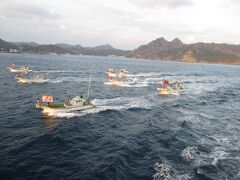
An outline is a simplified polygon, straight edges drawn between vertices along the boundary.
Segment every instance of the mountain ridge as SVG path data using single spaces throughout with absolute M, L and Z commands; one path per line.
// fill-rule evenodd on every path
M 71 45 L 66 43 L 48 44 L 40 44 L 33 42 L 8 42 L 0 39 L 0 52 L 17 52 L 43 54 L 55 53 L 58 54 L 80 54 L 84 55 L 107 56 L 122 56 L 132 58 L 136 58 L 158 60 L 174 61 L 195 62 L 213 63 L 234 64 L 240 64 L 240 45 L 229 44 L 225 43 L 207 43 L 199 42 L 191 44 L 185 44 L 178 38 L 176 38 L 171 41 L 167 41 L 164 37 L 160 37 L 131 51 L 126 50 L 116 49 L 109 44 L 105 44 L 94 47 L 84 47 L 78 44 L 76 45 Z
M 212 63 L 235 64 L 240 64 L 240 45 L 236 45 L 223 43 L 222 44 L 214 43 L 204 43 L 200 42 L 191 44 L 184 44 L 180 39 L 176 38 L 171 41 L 167 41 L 162 37 L 149 42 L 148 44 L 142 45 L 132 51 L 126 57 L 135 58 L 139 58 L 157 60 L 165 60 L 170 61 L 172 60 L 188 62 L 199 62 Z
M 1 47 L 0 52 L 20 52 L 27 53 L 46 54 L 55 53 L 60 55 L 61 54 L 80 54 L 85 55 L 106 56 L 126 56 L 129 52 L 130 51 L 117 49 L 108 44 L 105 44 L 94 47 L 84 47 L 78 44 L 76 45 L 71 45 L 66 43 L 48 44 L 40 44 L 33 42 L 8 42 L 1 39 L 0 40 L 0 49 Z

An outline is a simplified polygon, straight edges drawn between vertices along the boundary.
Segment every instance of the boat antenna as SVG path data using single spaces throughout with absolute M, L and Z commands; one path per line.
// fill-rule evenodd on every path
M 88 87 L 87 98 L 89 101 L 90 95 L 91 81 L 92 79 L 92 71 L 93 65 L 92 65 L 90 70 L 90 74 Z
M 67 91 L 66 97 L 67 95 L 67 101 L 69 101 L 70 97 L 69 88 Z

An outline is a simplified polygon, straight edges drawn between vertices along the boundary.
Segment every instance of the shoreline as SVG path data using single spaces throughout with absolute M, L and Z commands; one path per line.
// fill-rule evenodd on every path
M 113 55 L 104 56 L 92 55 L 75 54 L 63 53 L 65 54 L 52 53 L 37 53 L 19 52 L 6 52 L 0 51 L 0 54 L 16 54 L 21 55 L 19 54 L 28 55 L 46 55 L 63 56 L 83 56 L 98 57 L 115 58 L 113 57 L 120 58 L 129 59 L 142 60 L 147 61 L 162 62 L 160 61 L 167 62 L 177 62 L 193 64 L 207 64 L 212 65 L 210 64 L 217 65 L 233 65 L 237 66 L 240 65 L 240 61 L 239 63 L 227 63 L 217 62 L 213 63 L 205 61 L 193 62 L 181 60 L 171 60 L 153 59 L 136 58 L 134 57 L 119 56 Z

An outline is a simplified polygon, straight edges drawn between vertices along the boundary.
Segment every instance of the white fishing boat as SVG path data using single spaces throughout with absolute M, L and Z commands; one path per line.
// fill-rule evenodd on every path
M 119 70 L 115 70 L 112 68 L 107 68 L 109 69 L 105 72 L 109 78 L 114 78 L 118 77 L 119 78 L 123 78 L 128 76 L 128 71 L 127 71 L 124 69 L 122 69 L 118 71 Z
M 108 80 L 108 82 L 104 84 L 109 84 L 115 86 L 119 86 L 132 85 L 137 83 L 132 79 L 133 78 L 128 77 L 128 71 L 127 71 L 124 69 L 123 69 L 119 71 L 114 71 L 113 68 L 109 68 L 106 72 Z
M 177 81 L 172 83 L 171 82 L 167 80 L 163 80 L 163 82 L 161 84 L 157 89 L 161 95 L 178 95 L 180 94 L 181 86 L 180 82 Z
M 31 66 L 23 66 L 17 67 L 15 66 L 17 65 L 13 64 L 8 67 L 7 68 L 9 72 L 18 73 L 26 73 L 27 75 L 27 73 L 32 71 L 30 67 Z
M 40 83 L 38 84 L 43 83 L 49 82 L 48 81 L 48 79 L 41 75 L 35 75 L 28 78 L 27 77 L 23 77 L 20 75 L 18 75 L 16 76 L 17 82 L 24 84 L 25 84 Z
M 117 77 L 118 76 L 117 73 L 112 69 L 114 68 L 108 68 L 108 70 L 104 73 L 106 73 L 108 77 L 113 78 Z
M 77 96 L 69 100 L 67 100 L 63 103 L 55 103 L 53 100 L 53 96 L 48 96 L 42 96 L 42 100 L 41 101 L 38 99 L 36 104 L 36 108 L 39 108 L 43 110 L 43 114 L 50 117 L 62 112 L 63 113 L 71 112 L 76 111 L 81 111 L 89 109 L 94 107 L 91 101 L 80 96 Z
M 47 117 L 50 117 L 62 112 L 62 113 L 78 111 L 82 111 L 93 108 L 94 106 L 91 101 L 90 98 L 90 94 L 91 82 L 92 70 L 90 76 L 89 81 L 87 94 L 87 98 L 83 98 L 83 96 L 77 96 L 73 98 L 72 99 L 68 98 L 62 103 L 55 103 L 53 97 L 53 96 L 46 95 L 42 96 L 42 100 L 38 99 L 36 103 L 36 108 L 39 108 L 43 110 L 43 114 Z

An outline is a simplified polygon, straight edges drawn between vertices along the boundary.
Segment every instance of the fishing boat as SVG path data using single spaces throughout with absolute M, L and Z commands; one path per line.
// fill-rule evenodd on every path
M 77 96 L 71 99 L 65 100 L 66 101 L 62 103 L 58 103 L 54 102 L 53 97 L 54 96 L 45 95 L 43 97 L 42 95 L 42 100 L 38 99 L 36 103 L 36 108 L 39 108 L 43 110 L 43 114 L 46 116 L 53 116 L 58 113 L 63 113 L 77 111 L 81 111 L 89 109 L 94 107 L 92 103 L 89 99 L 85 99 L 81 96 Z
M 181 88 L 181 86 L 180 82 L 177 81 L 172 83 L 169 81 L 164 79 L 163 81 L 157 89 L 161 95 L 179 95 Z
M 44 83 L 48 82 L 48 79 L 42 75 L 34 75 L 28 78 L 27 77 L 23 77 L 20 75 L 18 75 L 16 76 L 17 82 L 24 84 L 38 83 L 41 84 L 39 83 Z
M 108 70 L 104 73 L 106 73 L 108 77 L 114 78 L 118 76 L 116 72 L 115 72 L 113 68 L 108 68 Z
M 7 68 L 9 72 L 18 73 L 22 73 L 23 72 L 27 73 L 32 71 L 30 67 L 31 66 L 23 66 L 17 67 L 15 66 L 17 65 L 13 64 L 8 67 Z
M 124 70 L 126 69 L 122 69 L 119 71 L 114 71 L 113 68 L 109 68 L 106 72 L 108 80 L 109 81 L 105 84 L 109 84 L 114 86 L 118 86 L 118 85 L 122 86 L 127 85 L 132 85 L 137 83 L 130 77 L 128 77 L 128 71 Z
M 92 70 L 90 76 L 89 81 L 87 94 L 87 98 L 83 98 L 83 96 L 77 96 L 73 98 L 72 99 L 68 97 L 64 102 L 58 103 L 54 102 L 54 97 L 50 95 L 43 95 L 40 101 L 39 97 L 36 103 L 36 108 L 39 108 L 43 110 L 43 114 L 47 117 L 49 117 L 53 116 L 57 113 L 62 113 L 78 111 L 82 111 L 93 108 L 94 106 L 91 100 L 90 99 L 90 94 L 91 82 Z
M 128 71 L 124 70 L 126 69 L 121 69 L 119 73 L 118 74 L 119 79 L 120 78 L 124 78 L 128 77 Z
M 107 68 L 109 69 L 105 72 L 109 78 L 117 78 L 115 77 L 121 78 L 129 76 L 128 75 L 128 71 L 127 71 L 124 69 L 122 69 L 118 71 L 119 70 L 115 70 L 112 68 Z

